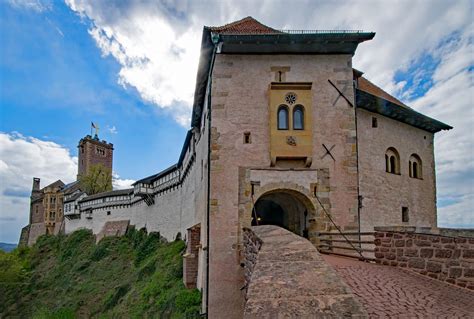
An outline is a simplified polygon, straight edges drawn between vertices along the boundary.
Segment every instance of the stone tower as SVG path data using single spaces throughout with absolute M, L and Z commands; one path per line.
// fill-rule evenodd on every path
M 79 159 L 78 166 L 78 173 L 77 178 L 83 174 L 87 174 L 93 165 L 101 164 L 111 171 L 112 171 L 113 155 L 113 144 L 108 143 L 104 140 L 100 140 L 97 134 L 96 133 L 94 137 L 88 135 L 83 138 L 79 141 L 78 148 L 78 154 Z

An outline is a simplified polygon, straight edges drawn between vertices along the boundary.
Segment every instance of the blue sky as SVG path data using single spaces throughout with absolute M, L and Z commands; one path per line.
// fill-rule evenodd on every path
M 473 40 L 472 0 L 445 1 L 403 0 L 390 2 L 367 0 L 329 1 L 321 0 L 295 0 L 292 4 L 292 14 L 288 14 L 287 0 L 240 1 L 208 0 L 145 1 L 39 0 L 5 0 L 0 2 L 0 241 L 17 242 L 21 227 L 27 224 L 29 204 L 28 194 L 33 176 L 41 178 L 43 186 L 58 179 L 69 182 L 74 180 L 77 169 L 77 144 L 79 139 L 90 132 L 90 121 L 100 124 L 100 137 L 114 143 L 115 187 L 127 187 L 132 181 L 155 173 L 174 163 L 178 158 L 189 123 L 203 25 L 222 25 L 250 15 L 265 24 L 280 29 L 353 29 L 377 32 L 374 40 L 361 44 L 353 60 L 354 67 L 365 72 L 366 77 L 416 110 L 454 126 L 453 130 L 436 134 L 435 151 L 437 170 L 438 221 L 441 227 L 474 227 L 474 155 Z
M 2 2 L 0 13 L 0 27 L 2 40 L 0 70 L 2 80 L 0 105 L 2 113 L 0 127 L 1 132 L 17 131 L 26 136 L 31 136 L 55 142 L 68 148 L 73 156 L 77 155 L 77 144 L 79 139 L 90 132 L 90 121 L 97 123 L 101 126 L 100 136 L 115 144 L 114 170 L 119 173 L 121 178 L 134 179 L 154 173 L 158 168 L 170 165 L 177 159 L 186 130 L 150 103 L 142 100 L 134 88 L 130 87 L 126 88 L 117 83 L 117 76 L 120 66 L 113 57 L 102 57 L 100 50 L 88 33 L 89 24 L 84 21 L 65 4 L 58 1 L 51 10 L 40 14 L 35 11 L 16 8 Z M 117 133 L 113 134 L 106 128 L 116 127 Z

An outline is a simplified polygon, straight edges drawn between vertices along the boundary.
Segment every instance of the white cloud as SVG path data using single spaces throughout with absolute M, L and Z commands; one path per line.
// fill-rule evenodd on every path
M 201 28 L 196 29 L 192 28 L 180 32 L 169 23 L 161 12 L 158 4 L 127 5 L 123 8 L 116 8 L 111 14 L 109 5 L 101 7 L 92 5 L 86 1 L 66 0 L 71 8 L 78 13 L 91 19 L 93 24 L 89 32 L 105 56 L 111 55 L 120 63 L 121 69 L 118 75 L 118 82 L 125 87 L 131 86 L 136 89 L 144 100 L 154 104 L 171 113 L 176 121 L 184 126 L 189 126 L 189 121 L 199 54 L 200 36 Z
M 17 132 L 7 133 L 0 132 L 0 242 L 17 242 L 19 237 L 21 228 L 28 224 L 29 214 L 29 197 L 31 190 L 33 177 L 41 178 L 41 188 L 59 179 L 66 183 L 76 180 L 78 158 L 70 155 L 70 150 L 54 142 L 41 140 L 33 137 L 26 137 Z M 114 189 L 128 188 L 135 181 L 121 178 L 114 173 L 113 184 Z
M 33 137 L 26 137 L 18 133 L 0 133 L 0 216 L 1 220 L 0 227 L 0 241 L 16 242 L 20 234 L 20 229 L 28 223 L 29 213 L 29 194 L 31 190 L 33 177 L 41 178 L 41 183 L 43 187 L 59 179 L 66 183 L 71 182 L 75 179 L 77 171 L 77 158 L 70 155 L 69 150 L 53 142 L 44 141 Z
M 118 81 L 123 85 L 136 88 L 143 99 L 169 111 L 180 124 L 188 127 L 198 61 L 200 40 L 203 25 L 221 25 L 251 15 L 268 25 L 278 28 L 293 29 L 360 29 L 377 32 L 375 39 L 360 45 L 353 64 L 364 71 L 370 78 L 390 92 L 401 92 L 400 84 L 393 81 L 393 76 L 397 70 L 404 70 L 420 53 L 434 49 L 441 39 L 456 30 L 464 28 L 471 18 L 471 1 L 415 1 L 407 0 L 395 2 L 351 1 L 328 3 L 317 3 L 308 0 L 292 3 L 292 15 L 287 15 L 288 3 L 266 0 L 258 2 L 252 1 L 165 1 L 153 2 L 131 1 L 115 6 L 88 0 L 65 0 L 71 9 L 92 22 L 90 33 L 104 54 L 113 56 L 121 65 Z
M 52 9 L 52 4 L 51 0 L 7 0 L 8 3 L 13 7 L 20 9 L 32 10 L 37 12 L 40 13 L 46 11 L 48 11 Z
M 439 47 L 431 53 L 441 60 L 433 75 L 433 86 L 421 97 L 410 102 L 411 106 L 427 115 L 440 119 L 454 127 L 451 131 L 437 133 L 435 141 L 435 152 L 437 168 L 437 177 L 438 197 L 442 202 L 446 200 L 454 200 L 454 204 L 441 207 L 438 211 L 438 222 L 440 226 L 451 227 L 456 227 L 460 225 L 468 225 L 474 228 L 474 129 L 473 125 L 474 113 L 473 105 L 474 99 L 474 90 L 473 73 L 469 70 L 474 64 L 472 37 L 472 24 L 459 35 Z
M 108 126 L 107 126 L 107 131 L 108 129 L 109 133 L 113 134 L 117 134 L 118 132 L 115 126 L 110 127 Z
M 464 196 L 457 203 L 444 207 L 438 209 L 438 213 L 439 217 L 438 222 L 439 227 L 458 228 L 474 228 L 474 216 L 473 212 L 474 202 L 474 195 L 471 188 L 471 193 Z
M 116 173 L 114 171 L 113 176 L 113 180 L 112 182 L 114 191 L 115 190 L 131 188 L 133 183 L 135 182 L 135 180 L 129 179 L 120 179 L 120 176 Z

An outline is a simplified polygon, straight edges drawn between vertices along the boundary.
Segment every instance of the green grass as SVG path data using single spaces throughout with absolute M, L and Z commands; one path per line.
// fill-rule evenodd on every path
M 182 282 L 182 253 L 185 247 L 183 240 L 167 243 L 162 241 L 157 233 L 147 234 L 142 231 L 131 230 L 125 236 L 104 238 L 96 246 L 94 237 L 89 231 L 79 230 L 67 236 L 42 236 L 32 248 L 18 248 L 10 253 L 0 253 L 0 317 L 41 318 L 192 318 L 199 317 L 201 298 L 199 291 L 186 289 Z

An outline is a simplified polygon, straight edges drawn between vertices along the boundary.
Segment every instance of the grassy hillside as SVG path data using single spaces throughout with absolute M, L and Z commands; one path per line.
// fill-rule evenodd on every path
M 199 317 L 200 293 L 196 290 L 187 290 L 182 283 L 182 259 L 181 254 L 184 249 L 184 241 L 168 243 L 161 241 L 158 235 L 132 230 L 126 236 L 119 238 L 112 237 L 103 239 L 99 244 L 95 244 L 94 237 L 89 231 L 81 230 L 66 236 L 42 236 L 32 248 L 19 248 L 10 253 L 0 252 L 0 317 L 41 318 L 191 318 Z

